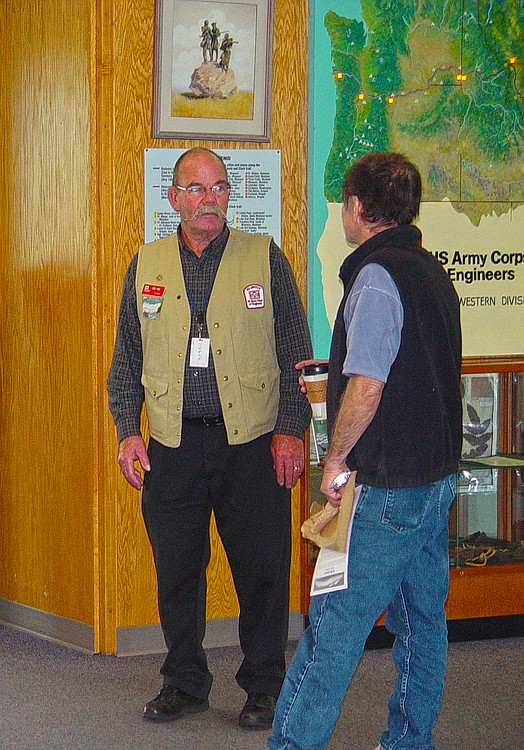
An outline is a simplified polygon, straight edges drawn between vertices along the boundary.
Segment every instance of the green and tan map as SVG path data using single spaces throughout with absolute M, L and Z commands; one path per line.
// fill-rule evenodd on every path
M 467 354 L 524 353 L 524 335 L 479 344 L 479 332 L 499 315 L 506 325 L 524 325 L 524 71 L 524 3 L 520 0 L 449 0 L 318 0 L 312 2 L 312 74 L 313 100 L 310 119 L 313 197 L 310 202 L 317 269 L 313 285 L 314 339 L 325 340 L 327 330 L 321 314 L 323 302 L 328 321 L 332 320 L 339 294 L 331 295 L 326 284 L 336 279 L 338 265 L 348 251 L 338 226 L 343 174 L 355 158 L 371 150 L 400 150 L 419 166 L 423 179 L 423 206 L 420 219 L 425 244 L 447 268 L 462 301 Z M 322 179 L 322 201 L 318 193 Z
M 490 213 L 491 202 L 524 202 L 523 160 L 524 156 L 523 121 L 524 106 L 523 53 L 524 3 L 520 0 L 505 0 L 501 2 L 411 2 L 407 0 L 361 0 L 364 22 L 342 17 L 331 11 L 325 15 L 325 25 L 330 37 L 337 92 L 337 108 L 333 144 L 326 168 L 326 196 L 331 200 L 340 200 L 340 176 L 346 162 L 371 149 L 387 150 L 400 144 L 425 175 L 425 200 L 450 199 L 457 210 L 464 211 L 477 226 L 483 214 Z M 497 203 L 496 212 L 508 209 Z

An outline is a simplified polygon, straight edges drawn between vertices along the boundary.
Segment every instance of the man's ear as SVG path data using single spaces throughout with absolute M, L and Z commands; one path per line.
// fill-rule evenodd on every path
M 363 207 L 361 201 L 357 196 L 353 195 L 352 197 L 352 201 L 353 215 L 355 220 L 360 220 L 362 216 L 362 211 Z
M 173 208 L 177 211 L 179 211 L 178 200 L 178 194 L 174 186 L 169 186 L 168 189 L 167 196 L 170 203 Z

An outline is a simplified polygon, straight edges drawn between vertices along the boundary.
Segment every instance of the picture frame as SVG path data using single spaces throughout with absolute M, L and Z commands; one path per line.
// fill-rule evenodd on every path
M 272 64 L 273 10 L 274 0 L 156 0 L 155 31 L 155 54 L 153 84 L 153 137 L 243 141 L 269 141 Z

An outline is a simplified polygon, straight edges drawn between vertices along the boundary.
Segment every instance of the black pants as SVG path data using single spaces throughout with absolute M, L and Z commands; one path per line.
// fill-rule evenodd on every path
M 152 469 L 145 476 L 142 500 L 143 515 L 153 551 L 157 575 L 160 618 L 168 653 L 161 670 L 165 682 L 199 698 L 207 697 L 212 681 L 202 643 L 205 629 L 205 571 L 209 558 L 209 526 L 211 509 L 215 515 L 218 530 L 228 558 L 240 606 L 239 636 L 244 658 L 236 676 L 238 684 L 247 692 L 261 692 L 278 696 L 284 676 L 289 610 L 290 520 L 290 491 L 277 484 L 270 451 L 270 433 L 246 444 L 229 446 L 224 425 L 208 427 L 198 420 L 184 420 L 180 448 L 167 448 L 151 438 L 148 451 Z

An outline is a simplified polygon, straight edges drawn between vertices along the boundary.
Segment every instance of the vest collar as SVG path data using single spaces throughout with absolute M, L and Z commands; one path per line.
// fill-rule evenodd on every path
M 415 225 L 401 225 L 396 227 L 382 231 L 373 236 L 356 248 L 356 250 L 348 255 L 340 267 L 339 276 L 345 285 L 349 281 L 355 270 L 369 255 L 391 244 L 397 249 L 401 249 L 405 247 L 421 246 L 421 231 Z

